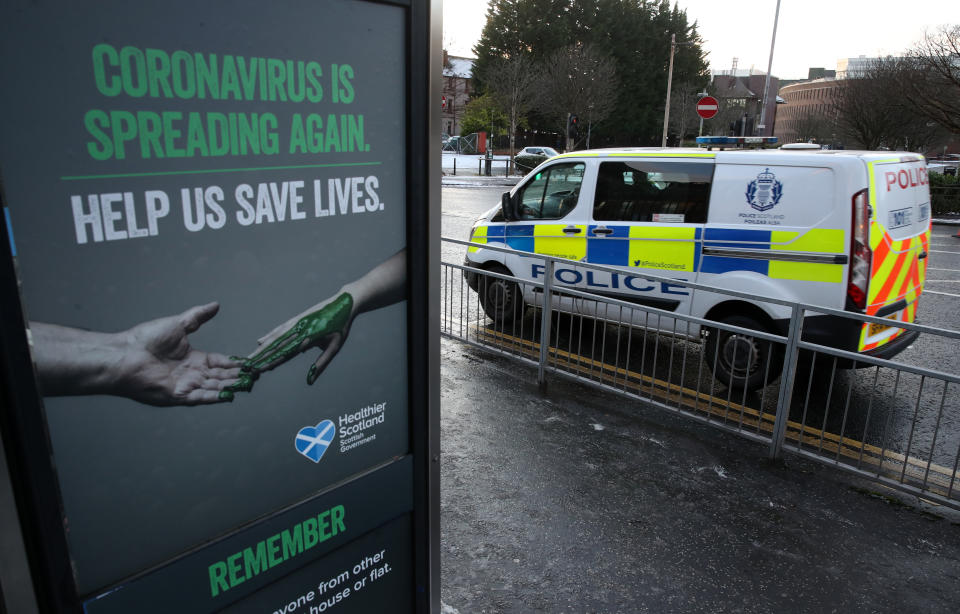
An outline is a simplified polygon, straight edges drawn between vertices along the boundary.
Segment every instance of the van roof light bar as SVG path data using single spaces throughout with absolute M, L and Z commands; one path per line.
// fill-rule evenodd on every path
M 702 136 L 695 138 L 698 146 L 706 146 L 709 151 L 714 147 L 724 148 L 731 147 L 737 147 L 742 148 L 746 145 L 771 145 L 778 142 L 778 137 L 732 136 Z

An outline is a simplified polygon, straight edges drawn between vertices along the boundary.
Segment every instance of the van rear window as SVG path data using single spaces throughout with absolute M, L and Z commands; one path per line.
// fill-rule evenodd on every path
M 676 223 L 702 223 L 706 222 L 714 164 L 683 162 L 630 161 L 626 162 L 604 162 L 600 164 L 594 204 L 593 218 L 597 221 L 626 221 Z

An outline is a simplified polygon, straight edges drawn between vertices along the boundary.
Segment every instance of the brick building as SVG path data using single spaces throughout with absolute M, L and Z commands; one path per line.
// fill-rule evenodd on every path
M 729 124 L 745 117 L 748 121 L 748 127 L 753 126 L 754 130 L 744 129 L 745 136 L 772 136 L 777 111 L 777 92 L 779 88 L 779 78 L 771 76 L 763 130 L 758 127 L 762 109 L 766 74 L 758 71 L 749 71 L 747 75 L 734 71 L 714 71 L 710 91 L 720 102 L 720 113 L 712 121 L 713 125 L 710 129 L 716 134 L 728 134 Z
M 786 102 L 779 107 L 773 134 L 778 137 L 781 143 L 808 142 L 823 144 L 830 144 L 837 141 L 836 126 L 837 113 L 835 105 L 838 88 L 842 86 L 842 80 L 824 78 L 787 85 L 780 89 L 779 95 Z

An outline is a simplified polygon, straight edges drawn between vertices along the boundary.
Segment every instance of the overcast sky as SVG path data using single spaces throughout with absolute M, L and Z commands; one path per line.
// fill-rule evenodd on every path
M 837 59 L 860 56 L 897 55 L 922 37 L 925 29 L 934 30 L 938 25 L 960 22 L 960 3 L 956 0 L 915 0 L 911 2 L 883 0 L 782 0 L 771 74 L 784 79 L 805 78 L 809 67 L 836 68 Z M 697 21 L 711 68 L 715 70 L 730 69 L 733 57 L 738 57 L 738 68 L 754 67 L 766 72 L 777 0 L 677 0 L 680 7 L 686 9 L 689 19 Z M 443 0 L 444 24 L 444 45 L 454 55 L 473 56 L 471 49 L 478 40 L 485 21 L 487 0 Z

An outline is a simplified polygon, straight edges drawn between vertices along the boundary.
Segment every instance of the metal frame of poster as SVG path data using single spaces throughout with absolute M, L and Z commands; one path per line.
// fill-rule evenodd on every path
M 210 521 L 211 529 L 197 537 L 206 525 L 212 503 L 199 501 L 195 509 L 186 505 L 183 518 L 170 519 L 167 530 L 175 543 L 165 545 L 163 536 L 143 540 L 141 558 L 114 543 L 108 551 L 122 553 L 123 562 L 96 561 L 99 555 L 95 540 L 84 534 L 88 526 L 103 524 L 99 531 L 109 529 L 110 519 L 98 519 L 95 511 L 110 508 L 119 520 L 125 515 L 124 500 L 101 502 L 86 508 L 85 492 L 97 487 L 97 475 L 83 475 L 64 460 L 85 459 L 81 443 L 68 450 L 62 443 L 71 428 L 84 428 L 84 421 L 90 423 L 89 432 L 110 441 L 112 428 L 155 424 L 146 418 L 105 428 L 95 423 L 98 417 L 119 415 L 108 398 L 101 413 L 69 417 L 63 401 L 71 399 L 69 389 L 52 399 L 48 395 L 55 379 L 38 368 L 38 348 L 47 333 L 32 320 L 41 301 L 29 292 L 38 285 L 30 275 L 35 269 L 36 241 L 65 242 L 63 233 L 51 232 L 49 237 L 32 233 L 18 234 L 18 219 L 24 219 L 23 202 L 16 195 L 24 193 L 20 172 L 27 168 L 33 179 L 56 178 L 64 171 L 37 168 L 47 162 L 35 152 L 24 152 L 23 161 L 5 165 L 0 157 L 0 302 L 0 513 L 0 612 L 83 612 L 91 614 L 129 611 L 148 612 L 206 612 L 210 611 L 307 613 L 315 611 L 350 612 L 382 608 L 383 599 L 388 598 L 392 611 L 431 612 L 440 611 L 439 556 L 439 306 L 439 267 L 440 187 L 439 108 L 434 102 L 440 99 L 441 3 L 437 0 L 340 0 L 322 7 L 336 18 L 324 26 L 331 39 L 358 49 L 357 31 L 377 33 L 379 14 L 390 14 L 383 24 L 399 23 L 399 30 L 381 40 L 399 40 L 402 49 L 394 49 L 393 61 L 402 64 L 400 87 L 374 96 L 377 87 L 386 88 L 397 75 L 379 74 L 379 64 L 366 57 L 344 72 L 343 64 L 324 64 L 324 78 L 354 80 L 362 111 L 368 115 L 366 150 L 363 135 L 357 136 L 361 151 L 383 151 L 388 139 L 376 131 L 384 105 L 394 104 L 402 108 L 399 133 L 407 138 L 395 141 L 397 152 L 391 159 L 403 160 L 397 167 L 403 211 L 394 213 L 405 223 L 402 299 L 391 308 L 390 316 L 362 315 L 368 319 L 351 326 L 352 320 L 344 320 L 344 295 L 317 304 L 270 331 L 247 356 L 228 356 L 232 364 L 212 365 L 227 374 L 214 386 L 218 398 L 254 398 L 259 390 L 266 390 L 287 371 L 299 370 L 297 377 L 303 388 L 321 396 L 324 409 L 316 415 L 329 418 L 313 426 L 313 420 L 284 440 L 290 454 L 307 467 L 333 466 L 336 456 L 321 458 L 335 440 L 321 432 L 323 423 L 347 428 L 334 433 L 342 457 L 346 450 L 374 450 L 369 459 L 346 463 L 319 487 L 284 488 L 283 484 L 300 474 L 286 472 L 287 460 L 273 464 L 270 455 L 257 457 L 263 465 L 261 482 L 271 476 L 278 484 L 275 504 L 268 497 L 236 512 L 227 528 Z M 194 16 L 193 32 L 209 28 L 213 42 L 204 41 L 189 51 L 240 57 L 244 52 L 238 41 L 255 28 L 273 28 L 270 38 L 262 31 L 258 40 L 271 42 L 246 53 L 248 59 L 262 53 L 261 87 L 283 73 L 274 57 L 286 61 L 301 59 L 304 42 L 288 39 L 289 31 L 306 31 L 308 24 L 289 25 L 301 17 L 282 18 L 282 5 L 318 10 L 316 3 L 288 0 L 282 3 L 208 3 L 196 10 L 207 17 L 218 9 L 220 21 Z M 395 389 L 404 391 L 405 412 L 390 415 L 396 426 L 385 427 L 377 423 L 386 412 L 373 397 L 370 403 L 353 400 L 341 402 L 316 389 L 324 383 L 322 373 L 330 361 L 322 358 L 334 343 L 364 347 L 376 347 L 377 338 L 396 321 L 405 321 L 405 329 L 391 347 L 401 347 L 407 364 L 398 366 L 390 381 L 403 381 L 397 385 L 370 386 L 385 398 Z M 56 36 L 58 31 L 77 37 L 87 33 L 90 39 L 82 43 L 87 50 L 99 43 L 106 49 L 103 56 L 111 62 L 111 52 L 139 45 L 158 71 L 163 69 L 164 33 L 158 24 L 157 37 L 137 43 L 136 35 L 125 41 L 98 34 L 99 21 L 121 23 L 123 18 L 109 15 L 110 7 L 99 6 L 86 8 L 88 19 L 75 19 L 78 9 L 58 0 L 49 0 L 45 9 L 51 32 L 30 32 L 37 45 L 52 48 L 51 57 L 62 57 L 65 63 L 80 61 L 70 57 L 71 46 Z M 364 182 L 356 177 L 352 185 L 345 179 L 323 175 L 323 199 L 329 195 L 333 212 L 332 199 L 339 198 L 343 207 L 355 207 L 359 219 L 366 199 L 367 212 L 376 211 L 376 191 L 392 205 L 389 178 L 381 178 L 379 187 L 371 171 Z M 22 113 L 36 92 L 8 93 L 24 97 L 16 104 L 0 103 L 7 117 L 0 117 L 6 134 L 14 124 L 42 120 L 39 110 L 36 118 Z M 179 408 L 183 423 L 185 459 L 205 458 L 204 453 L 185 433 L 208 429 L 211 422 Z M 8 46 L 0 63 L 0 77 L 6 84 L 9 76 L 30 67 L 36 49 L 20 48 L 12 55 Z M 83 145 L 69 139 L 73 136 L 64 131 L 45 143 L 53 164 L 63 151 L 71 151 L 63 157 L 76 160 Z M 176 479 L 164 473 L 156 486 L 191 503 L 191 498 L 204 499 L 194 491 L 223 476 L 211 469 L 208 481 L 190 485 L 192 491 L 181 494 Z M 126 5 L 143 12 L 144 24 L 132 32 L 149 32 L 150 9 L 167 13 L 157 23 L 171 23 L 176 17 L 177 3 Z M 144 244 L 155 239 L 156 229 L 141 220 L 127 225 L 130 243 Z M 367 243 L 360 236 L 376 244 L 385 230 L 374 230 L 369 234 L 343 231 L 345 244 L 361 252 Z M 76 223 L 79 244 L 82 212 L 88 240 L 92 243 L 96 232 L 89 221 L 90 211 L 82 202 L 74 208 L 71 229 Z M 93 103 L 69 101 L 72 90 L 63 92 L 63 100 L 42 102 L 37 106 L 47 110 L 62 104 L 65 111 L 89 108 Z M 155 100 L 128 102 L 127 110 L 144 109 L 161 117 L 162 85 Z M 211 314 L 186 311 L 199 322 L 185 325 L 190 336 L 217 313 L 214 307 Z M 103 208 L 103 216 L 130 214 L 129 203 L 118 201 Z M 91 135 L 106 125 L 103 116 L 87 117 L 86 127 Z M 250 185 L 259 179 L 268 184 L 271 178 L 252 168 L 243 176 Z M 173 41 L 165 48 L 172 66 L 186 56 L 174 56 L 174 50 L 185 48 Z M 182 238 L 163 245 L 166 250 L 194 249 Z M 350 275 L 367 270 L 372 264 L 365 254 Z M 244 481 L 235 477 L 232 489 L 224 486 L 221 494 L 244 490 Z M 162 423 L 156 427 L 157 437 L 177 440 Z M 250 438 L 254 426 L 223 430 Z M 117 279 L 104 292 L 124 292 L 123 278 Z M 163 138 L 144 144 L 141 153 L 164 146 Z M 280 206 L 279 188 L 274 188 L 272 202 L 267 189 L 269 206 Z M 250 281 L 236 274 L 224 277 L 242 286 Z M 354 15 L 373 16 L 371 23 L 350 22 Z M 365 365 L 347 357 L 340 361 L 357 370 Z M 16 15 L 27 10 L 15 1 L 7 10 Z M 121 118 L 116 126 L 120 133 L 134 129 Z M 272 215 L 259 209 L 252 194 L 248 202 L 258 215 Z M 364 165 L 345 155 L 349 163 L 324 165 L 331 167 Z M 252 71 L 240 87 L 256 88 Z M 202 160 L 211 174 L 218 172 L 216 161 Z M 270 241 L 283 243 L 286 230 L 272 234 Z M 378 316 L 376 333 L 361 330 Z M 340 126 L 346 131 L 357 130 L 348 117 Z M 293 216 L 294 191 L 287 198 L 288 214 Z M 180 230 L 167 232 L 170 237 L 195 237 Z M 178 527 L 195 532 L 184 537 L 173 534 Z M 249 265 L 249 253 L 237 254 L 235 259 Z M 160 130 L 146 119 L 137 128 Z M 40 85 L 38 91 L 56 92 L 56 85 Z M 271 229 L 294 228 L 294 223 L 269 225 Z M 170 466 L 157 463 L 157 471 L 174 473 Z M 381 163 L 384 176 L 390 176 L 390 162 Z M 109 467 L 120 476 L 125 468 L 113 463 Z M 331 138 L 345 146 L 349 138 L 335 135 Z M 152 256 L 163 260 L 166 252 L 157 248 Z M 318 275 L 304 274 L 303 278 L 317 284 Z M 347 261 L 354 254 L 339 252 L 337 258 Z M 130 313 L 128 320 L 138 322 L 145 316 Z M 234 35 L 217 40 L 215 30 Z M 343 383 L 328 382 L 329 389 L 339 390 Z M 100 454 L 92 440 L 89 457 Z M 273 404 L 284 397 L 262 395 Z M 224 499 L 210 499 L 223 511 Z M 316 214 L 321 215 L 320 196 L 316 196 Z M 298 389 L 290 398 L 303 398 L 304 390 Z M 101 499 L 110 489 L 89 494 Z M 70 303 L 70 297 L 52 296 L 62 303 Z M 373 50 L 390 42 L 370 42 Z M 360 439 L 360 428 L 370 428 L 369 434 Z M 65 121 L 84 123 L 83 118 L 68 117 Z M 325 338 L 309 336 L 322 328 Z M 244 16 L 244 7 L 261 17 Z M 308 360 L 300 354 L 305 348 L 312 352 Z M 56 245 L 55 254 L 71 254 Z M 151 453 L 162 455 L 163 448 L 150 448 Z M 69 218 L 70 204 L 60 203 Z M 299 208 L 313 212 L 312 202 Z M 152 253 L 147 250 L 135 252 L 137 257 Z M 149 499 L 133 499 L 140 507 Z M 139 401 L 123 399 L 124 407 Z M 82 489 L 71 482 L 82 478 Z M 100 139 L 102 154 L 108 139 Z M 109 233 L 108 221 L 98 220 Z M 194 262 L 203 261 L 203 255 L 194 255 Z M 332 370 L 342 367 L 334 358 Z M 135 49 L 132 53 L 131 67 L 136 63 Z M 158 501 L 159 514 L 167 509 Z M 119 304 L 137 304 L 133 298 Z M 307 366 L 307 384 L 301 383 Z M 272 109 L 266 102 L 259 111 Z M 52 411 L 59 422 L 51 424 Z M 337 356 L 339 345 L 328 355 Z M 63 262 L 66 269 L 77 262 Z M 76 310 L 84 310 L 77 298 Z M 86 330 L 78 329 L 81 341 Z M 273 214 L 282 220 L 279 208 Z M 222 313 L 220 321 L 231 321 Z M 93 574 L 85 571 L 98 566 Z M 154 214 L 160 209 L 154 201 Z M 197 108 L 212 108 L 198 103 Z M 137 467 L 135 458 L 130 471 Z M 345 341 L 348 331 L 352 341 Z M 283 366 L 288 360 L 293 368 Z

